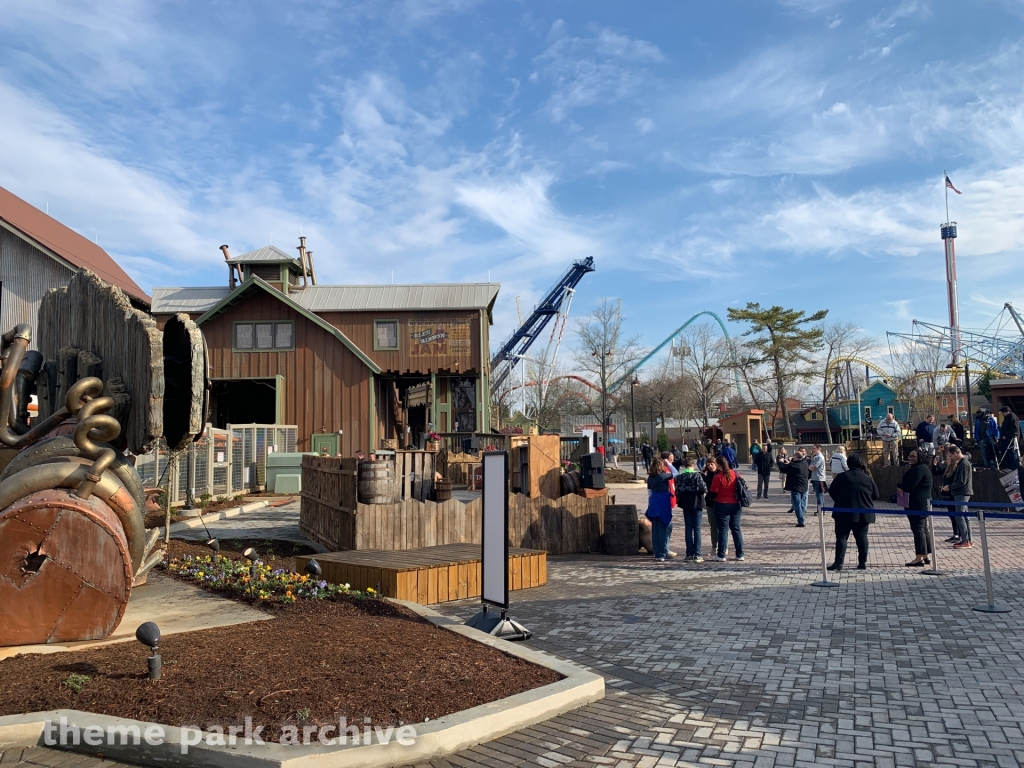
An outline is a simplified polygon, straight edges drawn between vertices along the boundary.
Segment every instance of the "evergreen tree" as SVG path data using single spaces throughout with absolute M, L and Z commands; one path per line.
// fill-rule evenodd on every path
M 803 311 L 774 306 L 765 309 L 755 302 L 748 302 L 745 308 L 728 308 L 729 320 L 749 323 L 750 327 L 743 335 L 749 338 L 748 346 L 759 356 L 758 362 L 768 363 L 772 369 L 776 383 L 778 410 L 782 412 L 787 436 L 793 438 L 792 425 L 786 402 L 786 382 L 809 378 L 814 375 L 813 369 L 806 367 L 814 364 L 813 354 L 822 347 L 823 329 L 816 324 L 826 317 L 828 310 L 820 310 L 809 316 Z

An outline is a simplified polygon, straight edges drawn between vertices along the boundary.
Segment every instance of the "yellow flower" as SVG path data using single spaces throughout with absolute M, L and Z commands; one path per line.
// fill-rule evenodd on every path
M 197 575 L 200 579 L 201 578 L 204 576 L 204 572 L 202 571 L 201 571 L 197 573 Z

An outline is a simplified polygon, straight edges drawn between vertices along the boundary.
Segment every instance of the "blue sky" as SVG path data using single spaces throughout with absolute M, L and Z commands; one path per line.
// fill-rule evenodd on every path
M 858 321 L 867 331 L 909 330 L 911 317 L 942 323 L 946 316 L 942 248 L 943 168 L 964 193 L 950 200 L 956 221 L 963 324 L 983 327 L 1007 300 L 1024 302 L 1024 2 L 781 0 L 777 2 L 524 2 L 453 0 L 382 2 L 173 2 L 6 0 L 0 19 L 0 183 L 106 247 L 143 286 L 219 284 L 227 278 L 218 245 L 229 242 L 234 254 L 272 242 L 290 250 L 303 230 L 325 282 L 501 281 L 496 336 L 505 335 L 515 318 L 515 296 L 532 305 L 573 259 L 594 255 L 599 271 L 583 279 L 573 311 L 578 315 L 603 296 L 621 296 L 628 326 L 652 346 L 694 312 L 753 302 L 829 310 L 835 319 Z

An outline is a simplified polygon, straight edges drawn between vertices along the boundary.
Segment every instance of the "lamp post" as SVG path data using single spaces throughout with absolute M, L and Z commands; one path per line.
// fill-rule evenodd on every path
M 634 395 L 636 387 L 640 385 L 637 377 L 634 377 L 630 387 L 631 401 L 632 441 L 633 473 L 634 475 L 634 480 L 638 480 L 637 455 L 636 417 L 635 410 L 635 399 Z

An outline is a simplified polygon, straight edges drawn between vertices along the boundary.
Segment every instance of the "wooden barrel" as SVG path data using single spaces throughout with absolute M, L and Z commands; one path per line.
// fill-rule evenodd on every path
M 4 621 L 0 623 L 0 646 L 49 643 L 103 639 L 113 632 L 122 618 L 131 592 L 133 572 L 126 534 L 115 511 L 96 496 L 81 499 L 65 488 L 31 493 L 0 512 L 0 604 L 4 609 Z
M 639 529 L 636 505 L 606 505 L 605 510 L 605 519 L 604 532 L 607 554 L 619 556 L 636 555 L 639 548 Z
M 434 483 L 435 500 L 439 502 L 450 500 L 452 497 L 452 481 L 445 479 L 437 479 Z
M 398 486 L 395 475 L 395 462 L 391 460 L 384 460 L 370 461 L 359 462 L 358 473 L 358 499 L 360 503 L 369 504 L 389 504 L 399 502 Z
M 561 485 L 562 495 L 568 495 L 575 494 L 582 486 L 582 478 L 581 474 L 578 470 L 574 470 L 561 475 Z

